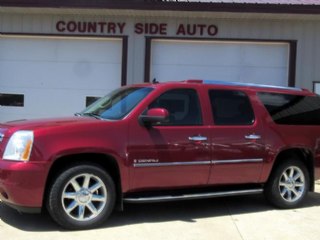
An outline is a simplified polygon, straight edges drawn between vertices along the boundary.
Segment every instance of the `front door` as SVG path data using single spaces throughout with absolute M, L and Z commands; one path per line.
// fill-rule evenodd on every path
M 180 88 L 166 91 L 150 104 L 147 109 L 156 108 L 163 108 L 167 109 L 170 115 L 169 121 L 165 123 L 155 125 L 149 128 L 140 125 L 137 120 L 132 122 L 129 131 L 129 138 L 128 159 L 133 168 L 130 179 L 131 189 L 139 189 L 172 188 L 192 186 L 199 186 L 207 184 L 209 175 L 211 151 L 209 143 L 210 139 L 208 126 L 203 126 L 201 110 L 197 90 L 189 88 Z

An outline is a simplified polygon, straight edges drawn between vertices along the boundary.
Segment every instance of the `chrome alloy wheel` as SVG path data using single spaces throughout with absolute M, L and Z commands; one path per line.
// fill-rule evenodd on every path
M 305 177 L 303 172 L 300 168 L 293 166 L 291 166 L 284 170 L 282 174 L 281 175 L 279 182 L 279 188 L 280 194 L 283 199 L 288 202 L 294 202 L 300 199 L 302 196 L 305 190 L 306 185 L 305 181 Z
M 107 200 L 107 189 L 103 181 L 98 177 L 92 174 L 81 174 L 72 178 L 65 186 L 63 190 L 61 199 L 63 208 L 66 214 L 73 219 L 79 221 L 88 221 L 93 219 L 99 215 L 103 210 L 106 204 Z

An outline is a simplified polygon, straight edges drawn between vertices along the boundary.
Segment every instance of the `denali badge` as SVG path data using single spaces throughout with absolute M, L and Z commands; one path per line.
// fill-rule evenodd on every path
M 134 159 L 134 163 L 158 163 L 159 161 L 159 159 Z

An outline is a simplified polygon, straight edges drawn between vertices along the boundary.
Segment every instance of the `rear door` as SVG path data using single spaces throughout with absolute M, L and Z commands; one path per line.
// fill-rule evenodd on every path
M 211 129 L 212 153 L 212 167 L 209 182 L 209 184 L 256 183 L 260 176 L 262 166 L 265 156 L 264 136 L 262 124 L 250 100 L 247 92 L 235 90 L 209 89 L 208 93 L 211 106 L 211 112 L 213 119 L 213 126 Z

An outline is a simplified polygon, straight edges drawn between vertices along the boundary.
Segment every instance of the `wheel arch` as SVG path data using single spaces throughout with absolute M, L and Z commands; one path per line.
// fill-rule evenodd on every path
M 110 175 L 114 182 L 116 187 L 116 195 L 117 193 L 116 202 L 116 207 L 121 210 L 123 209 L 122 202 L 122 192 L 120 171 L 119 166 L 117 160 L 113 156 L 104 154 L 96 153 L 81 153 L 77 154 L 74 154 L 62 156 L 56 159 L 51 166 L 48 174 L 45 186 L 43 198 L 43 202 L 42 206 L 45 208 L 49 190 L 55 179 L 63 170 L 76 165 L 85 164 L 90 164 L 98 166 L 103 168 Z
M 305 165 L 308 171 L 310 178 L 310 184 L 309 189 L 310 191 L 314 191 L 314 182 L 315 178 L 314 171 L 314 158 L 313 154 L 311 150 L 306 148 L 288 148 L 290 149 L 285 149 L 279 152 L 276 157 L 270 174 L 270 177 L 272 173 L 283 160 L 288 158 L 293 157 L 303 162 Z

